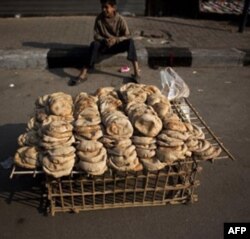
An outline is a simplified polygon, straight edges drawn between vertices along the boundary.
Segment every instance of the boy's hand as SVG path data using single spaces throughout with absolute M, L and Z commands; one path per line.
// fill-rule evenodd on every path
M 116 38 L 110 38 L 106 40 L 106 43 L 108 47 L 112 47 L 117 41 Z

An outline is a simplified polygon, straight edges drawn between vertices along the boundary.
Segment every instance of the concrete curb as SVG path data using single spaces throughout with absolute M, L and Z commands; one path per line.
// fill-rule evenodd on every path
M 246 49 L 238 49 L 234 48 L 230 49 L 199 49 L 177 48 L 156 48 L 158 49 L 148 48 L 149 61 L 149 65 L 153 67 L 160 66 L 167 66 L 165 65 L 174 66 L 201 67 L 229 67 L 250 66 L 250 50 Z
M 49 50 L 47 49 L 25 50 L 19 49 L 17 50 L 0 50 L 0 69 L 14 69 L 35 68 L 46 68 L 47 66 L 47 57 Z
M 215 67 L 227 67 L 242 66 L 244 65 L 244 61 L 245 53 L 237 49 L 233 48 L 234 49 L 218 49 L 220 50 L 212 49 L 195 49 L 191 50 L 193 59 L 192 62 L 192 66 L 195 67 L 204 67 L 208 66 Z
M 143 48 L 137 49 L 138 58 L 140 65 L 153 67 L 166 66 L 204 67 L 229 67 L 250 66 L 250 49 L 238 49 L 234 48 L 230 49 L 192 49 L 171 47 L 173 48 Z M 43 68 L 41 69 L 49 68 L 72 67 L 81 67 L 84 63 L 84 55 L 87 54 L 86 48 L 69 48 L 65 49 L 30 49 L 4 50 L 0 50 L 0 69 L 14 69 L 37 68 Z M 97 66 L 98 67 L 104 67 L 115 66 L 119 67 L 128 64 L 125 52 L 111 57 L 107 56 L 101 59 Z

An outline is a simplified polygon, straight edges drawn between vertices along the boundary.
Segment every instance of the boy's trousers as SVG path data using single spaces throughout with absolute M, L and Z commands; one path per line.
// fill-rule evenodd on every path
M 93 68 L 98 59 L 99 55 L 104 54 L 111 54 L 111 55 L 123 52 L 127 52 L 128 53 L 127 58 L 130 61 L 137 61 L 137 56 L 135 46 L 133 39 L 127 39 L 115 44 L 109 48 L 106 45 L 104 41 L 93 41 L 90 46 L 89 53 L 88 68 Z

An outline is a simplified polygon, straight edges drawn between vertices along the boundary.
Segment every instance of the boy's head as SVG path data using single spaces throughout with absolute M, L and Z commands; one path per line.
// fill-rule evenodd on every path
M 111 17 L 115 15 L 116 9 L 116 0 L 100 0 L 101 5 L 103 14 L 106 16 L 104 17 Z

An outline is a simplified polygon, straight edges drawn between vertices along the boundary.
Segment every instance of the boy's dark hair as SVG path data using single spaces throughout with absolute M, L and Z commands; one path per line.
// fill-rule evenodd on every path
M 103 4 L 108 4 L 112 6 L 116 5 L 116 0 L 100 0 L 100 2 L 103 6 Z

